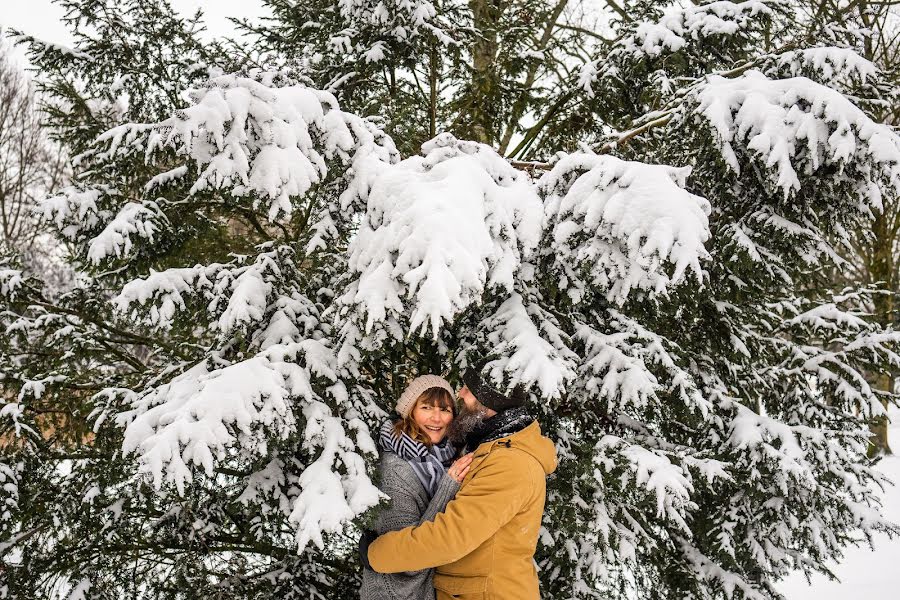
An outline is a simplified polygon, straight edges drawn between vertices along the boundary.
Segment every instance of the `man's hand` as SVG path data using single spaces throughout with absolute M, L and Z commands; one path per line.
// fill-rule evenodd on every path
M 456 482 L 461 483 L 469 471 L 473 458 L 473 453 L 469 453 L 454 461 L 448 471 L 448 475 L 456 481 Z
M 372 568 L 369 562 L 368 555 L 368 549 L 370 545 L 378 536 L 378 535 L 375 531 L 366 529 L 362 531 L 358 546 L 360 558 L 360 561 L 365 568 Z

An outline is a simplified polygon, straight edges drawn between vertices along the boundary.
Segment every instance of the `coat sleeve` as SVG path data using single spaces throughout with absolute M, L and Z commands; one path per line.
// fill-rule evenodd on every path
M 448 503 L 444 512 L 436 515 L 434 521 L 382 535 L 369 546 L 368 557 L 373 569 L 383 574 L 431 568 L 456 561 L 473 551 L 514 517 L 522 507 L 524 501 L 523 494 L 531 487 L 507 457 L 488 458 L 485 465 L 461 488 L 454 499 Z
M 421 509 L 415 493 L 411 489 L 410 481 L 414 476 L 409 468 L 398 461 L 385 461 L 381 467 L 381 474 L 380 489 L 391 498 L 389 504 L 379 512 L 374 528 L 378 534 L 382 534 L 420 523 Z
M 442 477 L 436 491 L 429 504 L 426 510 L 416 524 L 420 524 L 434 519 L 437 514 L 444 511 L 447 505 L 455 496 L 460 488 L 460 484 L 453 479 L 446 472 Z

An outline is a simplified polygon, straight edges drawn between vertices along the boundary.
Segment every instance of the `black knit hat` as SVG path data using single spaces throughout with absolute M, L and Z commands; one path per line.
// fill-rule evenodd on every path
M 485 368 L 490 360 L 489 358 L 480 360 L 469 367 L 462 376 L 463 383 L 482 405 L 499 413 L 512 408 L 524 405 L 526 398 L 525 389 L 521 386 L 516 386 L 507 394 L 500 392 L 491 385 L 489 376 Z

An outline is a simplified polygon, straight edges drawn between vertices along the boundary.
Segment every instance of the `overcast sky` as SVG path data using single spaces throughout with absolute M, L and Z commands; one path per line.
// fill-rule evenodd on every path
M 67 44 L 72 42 L 71 36 L 61 21 L 64 12 L 50 0 L 0 0 L 0 27 L 11 27 L 54 43 Z M 169 0 L 170 4 L 177 10 L 185 14 L 191 14 L 199 8 L 203 10 L 208 31 L 211 36 L 221 36 L 233 33 L 233 28 L 226 17 L 259 17 L 264 13 L 260 0 Z

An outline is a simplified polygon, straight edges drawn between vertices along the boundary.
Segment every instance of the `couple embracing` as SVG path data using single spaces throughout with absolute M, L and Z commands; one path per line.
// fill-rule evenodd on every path
M 555 445 L 541 434 L 538 423 L 525 410 L 525 393 L 520 387 L 508 392 L 497 390 L 489 382 L 485 360 L 465 372 L 457 411 L 453 386 L 437 375 L 422 375 L 411 382 L 395 406 L 400 419 L 383 425 L 378 439 L 381 448 L 380 487 L 392 500 L 377 517 L 374 532 L 365 532 L 359 548 L 364 567 L 361 600 L 508 600 L 535 600 L 540 597 L 534 558 L 546 496 L 546 477 L 556 469 Z

